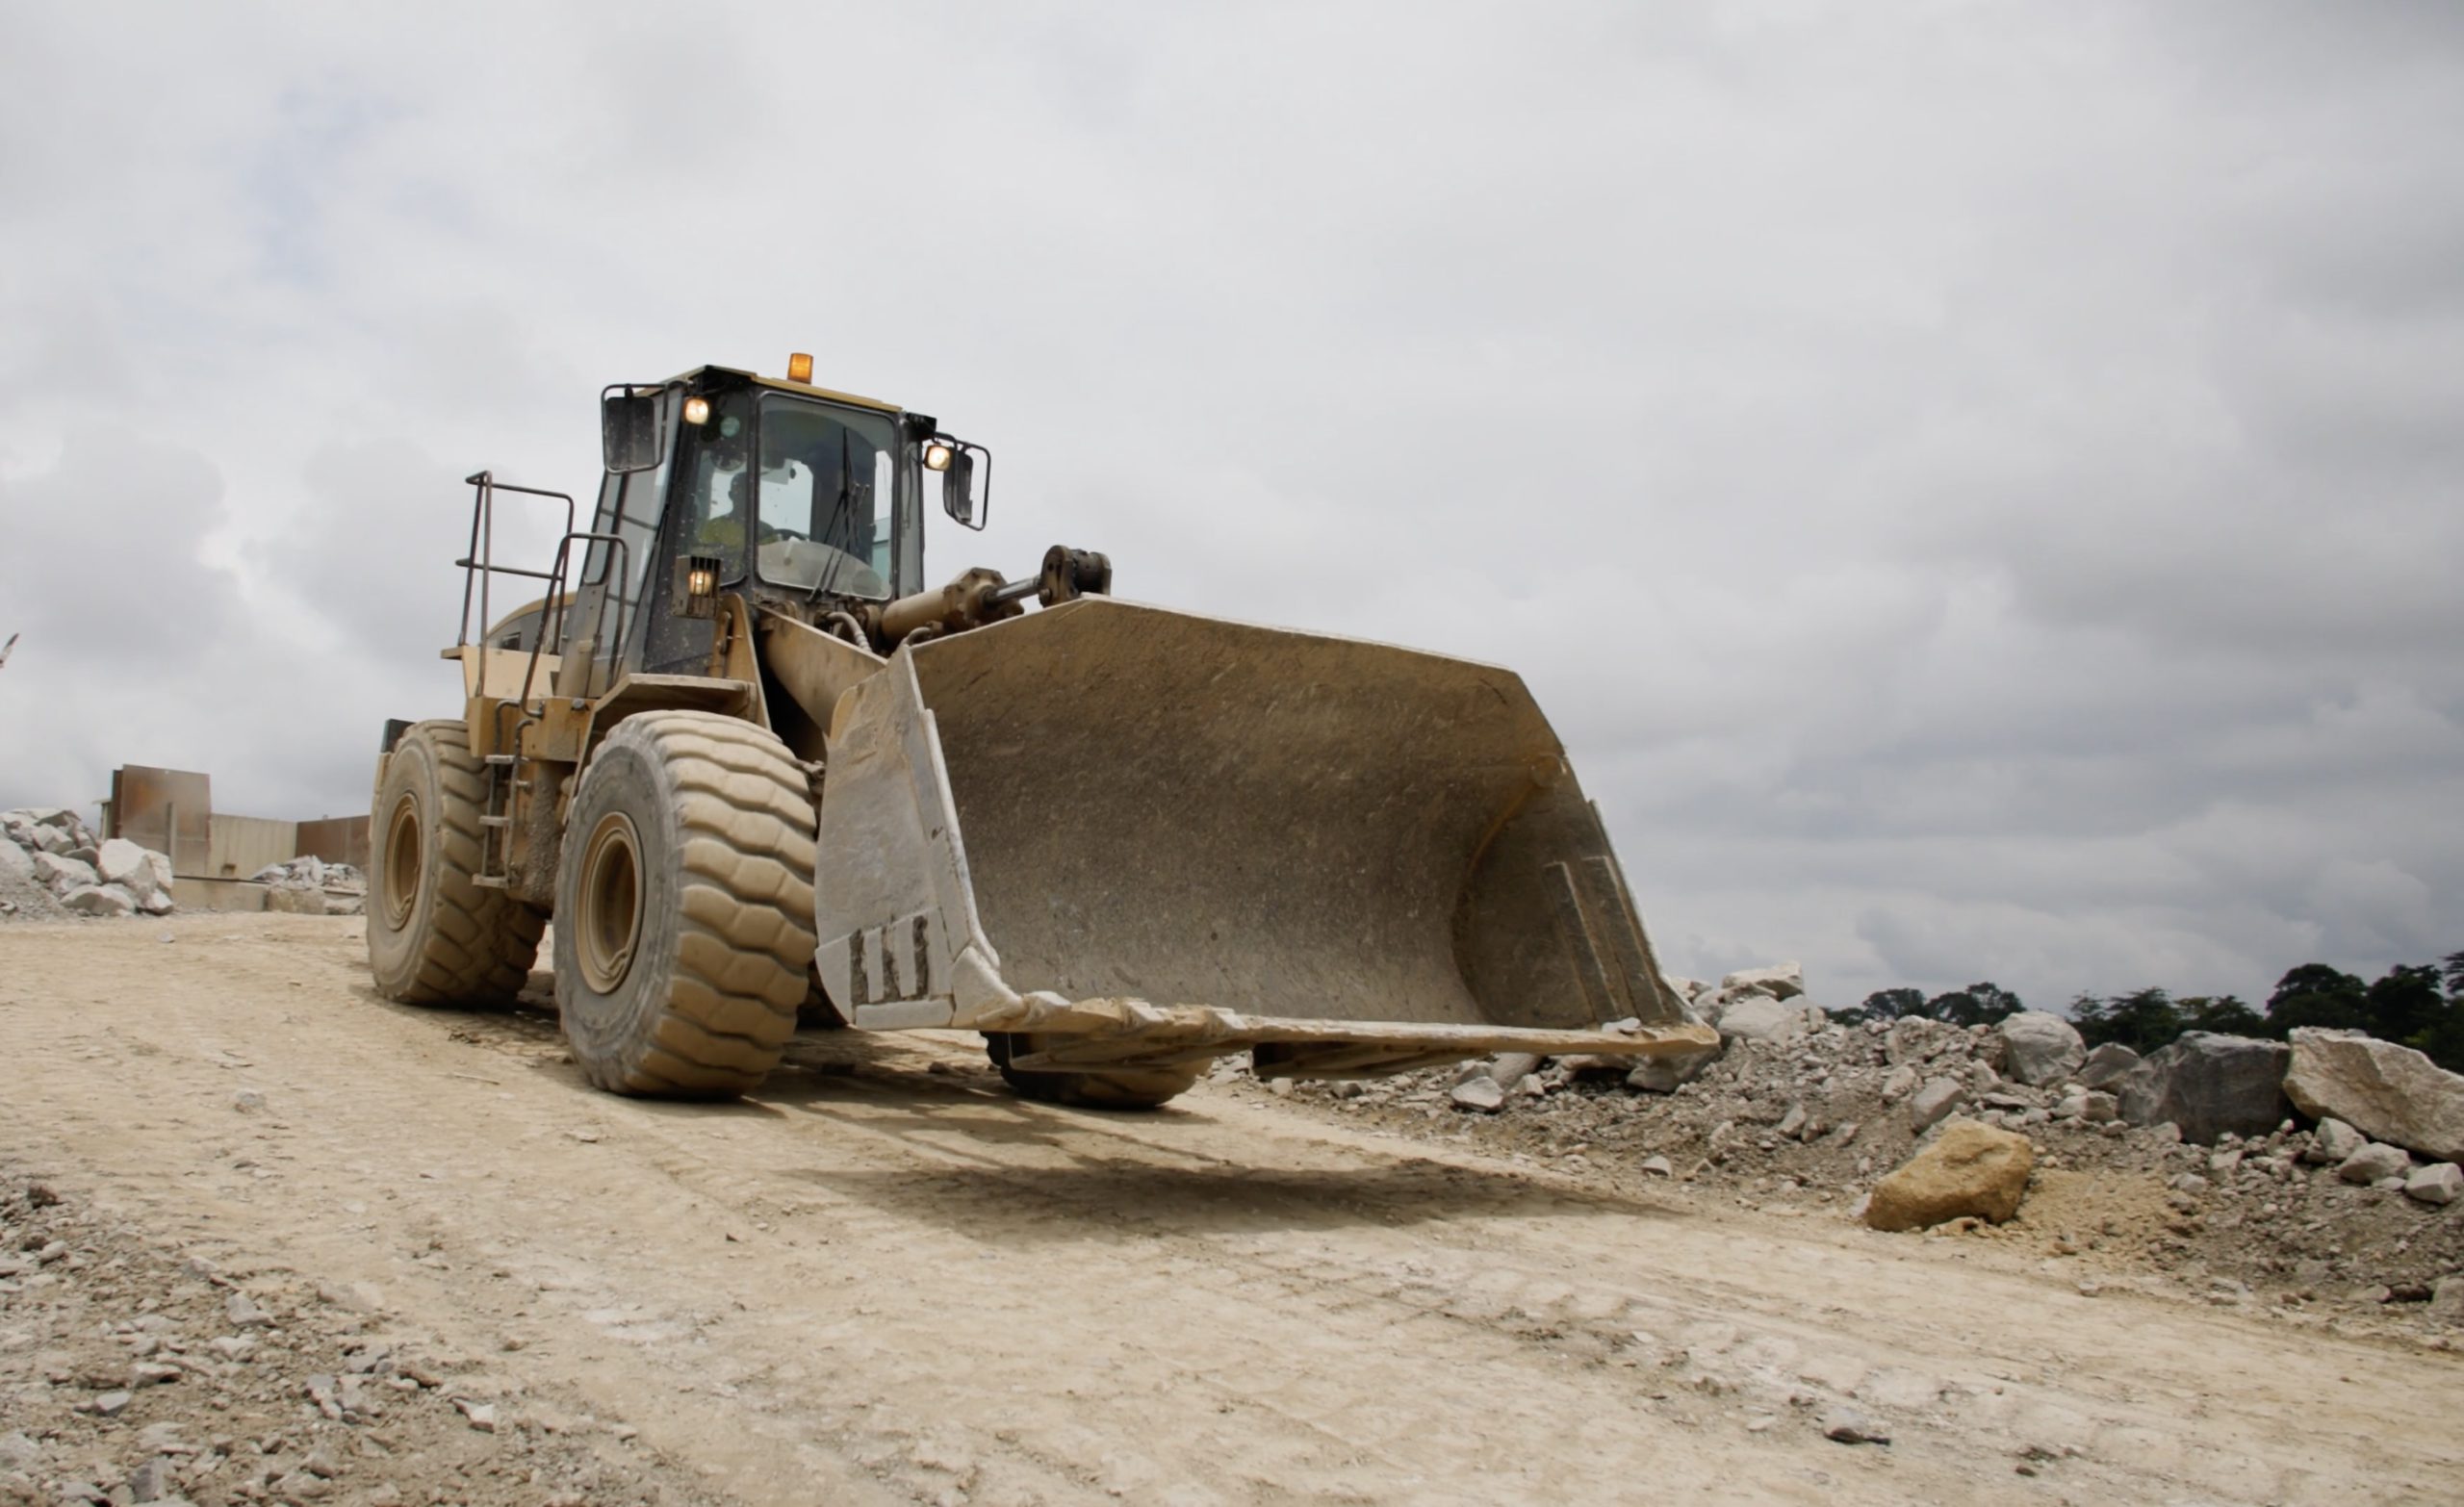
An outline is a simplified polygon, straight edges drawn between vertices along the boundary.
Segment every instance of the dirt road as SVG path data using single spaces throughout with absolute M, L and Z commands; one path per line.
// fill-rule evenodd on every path
M 525 1398 L 627 1424 L 718 1493 L 749 1502 L 1789 1501 L 2450 1502 L 2464 1498 L 2464 1357 L 2344 1340 L 2245 1314 L 2074 1288 L 2072 1279 L 1964 1241 L 1879 1237 L 1844 1224 L 1721 1208 L 1693 1189 L 1623 1196 L 1557 1175 L 1325 1124 L 1205 1086 L 1163 1114 L 1116 1118 L 1024 1104 L 1003 1093 L 970 1036 L 807 1036 L 757 1102 L 715 1109 L 622 1101 L 588 1091 L 563 1058 L 552 1015 L 421 1012 L 372 996 L 357 919 L 184 916 L 165 922 L 22 925 L 0 930 L 0 1148 L 206 1257 L 275 1260 L 374 1307 L 386 1326 L 479 1356 Z M 1833 1443 L 1818 1421 L 1844 1405 L 1893 1436 L 1888 1445 Z

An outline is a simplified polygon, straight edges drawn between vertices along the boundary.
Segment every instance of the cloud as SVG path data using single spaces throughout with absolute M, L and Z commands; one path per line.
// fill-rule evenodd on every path
M 2367 971 L 2457 946 L 2464 871 L 2436 816 L 2464 805 L 2457 410 L 2464 392 L 2464 203 L 2448 142 L 2464 125 L 2464 35 L 2441 7 L 2084 6 L 1993 13 L 1864 7 L 1665 11 L 1574 3 L 1526 14 L 1452 6 L 1189 11 L 1122 6 L 763 14 L 619 8 L 152 19 L 69 9 L 19 29 L 0 65 L 1 251 L 0 612 L 42 625 L 0 677 L 0 800 L 72 799 L 122 759 L 192 762 L 255 809 L 348 808 L 384 716 L 451 713 L 450 636 L 473 471 L 589 495 L 597 388 L 711 361 L 776 370 L 788 348 L 814 350 L 824 380 L 932 411 L 1000 456 L 992 528 L 932 538 L 931 564 L 1026 570 L 1055 539 L 1109 550 L 1125 596 L 1466 653 L 1525 674 L 1606 812 L 1671 965 L 1697 972 L 1801 955 L 1823 999 L 1993 979 L 2040 1002 L 2147 984 L 2249 994 L 2310 957 Z M 117 592 L 152 608 L 86 628 L 83 598 Z M 25 697 L 75 711 L 68 733 L 16 714 Z

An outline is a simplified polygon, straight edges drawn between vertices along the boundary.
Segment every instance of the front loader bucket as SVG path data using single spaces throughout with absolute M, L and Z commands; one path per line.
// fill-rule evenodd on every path
M 1600 822 L 1521 679 L 1506 670 L 1386 646 L 1247 626 L 1094 597 L 904 650 L 836 703 L 819 822 L 818 965 L 830 995 L 861 1026 L 955 1026 L 1040 1034 L 1048 1065 L 1175 1061 L 1254 1047 L 1262 1069 L 1335 1075 L 1502 1051 L 1661 1053 L 1717 1044 L 1668 997 Z

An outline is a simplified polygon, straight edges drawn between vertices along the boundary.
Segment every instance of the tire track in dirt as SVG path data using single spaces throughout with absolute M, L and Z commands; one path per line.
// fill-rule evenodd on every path
M 828 1484 L 849 1500 L 1068 1500 L 1114 1492 L 1137 1500 L 1629 1498 L 1690 1492 L 1707 1499 L 1954 1500 L 2013 1490 L 2012 1451 L 2029 1442 L 2075 1443 L 2089 1453 L 2043 1469 L 2061 1490 L 2153 1500 L 2195 1489 L 2223 1499 L 2351 1500 L 2356 1477 L 2385 1485 L 2384 1500 L 2440 1499 L 2458 1469 L 2421 1389 L 2452 1365 L 2136 1300 L 2086 1299 L 2026 1271 L 1974 1269 L 1922 1241 L 1873 1251 L 1841 1233 L 1591 1191 L 1567 1178 L 1322 1127 L 1201 1089 L 1187 1111 L 1110 1119 L 1009 1099 L 971 1045 L 928 1037 L 805 1036 L 755 1105 L 717 1109 L 620 1102 L 584 1091 L 543 1015 L 438 1015 L 376 1004 L 338 922 L 185 917 L 167 947 L 134 928 L 80 928 L 59 943 L 8 932 L 0 987 L 18 1042 L 0 1127 L 98 1175 L 181 1237 L 268 1247 L 324 1281 L 374 1283 L 397 1313 L 437 1328 L 514 1373 L 556 1377 L 751 1499 Z M 1850 1392 L 1901 1426 L 1891 1452 L 1823 1443 L 1791 1399 Z M 2322 1359 L 2337 1370 L 2393 1372 L 2320 1396 Z M 238 1086 L 268 1094 L 260 1115 L 227 1108 Z M 141 1110 L 110 1098 L 123 1082 L 142 1083 Z

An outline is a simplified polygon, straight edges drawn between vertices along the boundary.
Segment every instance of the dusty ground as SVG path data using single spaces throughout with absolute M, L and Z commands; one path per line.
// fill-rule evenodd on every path
M 336 1434 L 322 1501 L 371 1500 L 397 1474 L 424 1500 L 519 1500 L 516 1447 L 547 1451 L 537 1500 L 584 1479 L 587 1501 L 1155 1501 L 2451 1502 L 2464 1496 L 2464 1449 L 2452 1423 L 2464 1358 L 2417 1339 L 2339 1334 L 2329 1319 L 2265 1307 L 2218 1308 L 2116 1279 L 2083 1295 L 2075 1267 L 2019 1242 L 1878 1236 L 1818 1213 L 1751 1207 L 1700 1187 L 1646 1186 L 1312 1116 L 1252 1090 L 1208 1086 L 1157 1116 L 1107 1117 L 1033 1106 L 1003 1095 L 969 1037 L 807 1037 L 758 1102 L 722 1109 L 633 1104 L 584 1090 L 545 1013 L 472 1016 L 387 1007 L 369 993 L 356 918 L 177 916 L 163 922 L 11 925 L 0 932 L 0 1144 L 18 1229 L 64 1212 L 119 1286 L 72 1314 L 50 1265 L 0 1281 L 0 1425 L 89 1480 L 144 1458 L 141 1429 L 187 1407 L 191 1435 L 215 1434 L 209 1373 L 145 1389 L 119 1420 L 80 1414 L 116 1379 L 70 1351 L 128 1340 L 151 1250 L 189 1345 L 209 1343 L 217 1288 L 189 1260 L 262 1292 L 300 1336 L 287 1366 L 343 1367 L 354 1344 L 434 1358 L 440 1384 L 398 1392 L 406 1420 L 326 1419 L 304 1392 L 288 1406 L 299 1431 Z M 1830 1443 L 1818 1421 L 1845 1405 L 1892 1437 L 1888 1445 Z M 500 1408 L 496 1434 L 451 1430 L 457 1390 Z M 222 1502 L 262 1467 L 207 1475 L 191 1498 Z M 395 1465 L 379 1471 L 354 1440 L 393 1422 Z M 62 1204 L 31 1209 L 24 1178 L 43 1178 Z M 282 1500 L 290 1468 L 255 1490 Z

